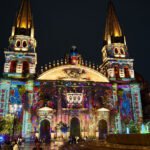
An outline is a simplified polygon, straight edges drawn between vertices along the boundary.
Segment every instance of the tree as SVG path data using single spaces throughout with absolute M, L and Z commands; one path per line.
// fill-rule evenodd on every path
M 60 122 L 61 123 L 57 124 L 57 129 L 58 129 L 62 130 L 60 131 L 64 133 L 68 132 L 69 127 L 66 123 Z
M 135 121 L 130 121 L 129 124 L 130 133 L 139 133 L 139 130 L 138 125 L 133 122 Z
M 12 134 L 12 130 L 13 126 L 14 116 L 13 116 L 9 114 L 7 115 L 6 116 L 1 118 L 0 123 L 0 134 Z

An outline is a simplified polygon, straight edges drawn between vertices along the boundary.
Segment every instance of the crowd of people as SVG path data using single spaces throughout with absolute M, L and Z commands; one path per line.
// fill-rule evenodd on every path
M 4 145 L 0 145 L 0 150 L 2 149 L 3 150 L 24 150 L 25 142 L 25 140 L 21 137 L 16 138 L 18 139 L 8 140 L 9 139 L 5 140 L 6 141 L 2 144 Z M 41 140 L 36 137 L 35 136 L 34 142 L 34 146 L 32 150 L 43 150 L 41 146 L 43 143 L 47 144 L 46 139 L 43 139 Z M 87 137 L 85 137 L 82 139 L 81 137 L 77 136 L 72 137 L 70 136 L 68 140 L 68 143 L 71 144 L 76 144 L 80 142 L 87 141 Z M 50 145 L 50 142 L 49 143 Z
M 34 140 L 35 144 L 35 148 L 34 146 L 33 150 L 44 150 L 41 148 L 41 144 L 39 143 L 41 143 L 37 137 L 35 137 L 35 142 Z
M 86 135 L 83 139 L 77 136 L 73 137 L 70 136 L 68 142 L 70 144 L 76 144 L 80 142 L 85 142 L 87 140 L 87 136 Z
M 21 137 L 16 138 L 18 139 L 12 139 L 14 140 L 8 139 L 4 141 L 6 142 L 2 143 L 1 142 L 0 149 L 1 150 L 24 150 L 25 142 L 25 140 Z M 33 150 L 43 150 L 41 147 L 41 143 L 38 138 L 35 138 L 35 144 Z
M 24 143 L 25 141 L 20 137 L 17 138 L 19 139 L 6 139 L 4 143 L 2 144 L 1 142 L 0 149 L 7 150 L 23 150 L 24 148 Z

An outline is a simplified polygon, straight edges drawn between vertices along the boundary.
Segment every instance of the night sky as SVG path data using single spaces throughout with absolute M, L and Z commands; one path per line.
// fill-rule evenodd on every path
M 97 64 L 101 64 L 102 61 L 101 56 L 102 41 L 104 30 L 105 20 L 108 0 L 31 0 L 32 6 L 32 11 L 34 19 L 35 29 L 35 33 L 38 44 L 37 50 L 38 56 L 38 68 L 39 68 L 50 61 L 56 60 L 64 57 L 64 56 L 69 50 L 72 45 L 76 45 L 79 51 L 82 55 L 84 59 L 94 62 Z M 140 73 L 144 78 L 150 82 L 150 16 L 150 0 L 112 0 L 114 2 L 119 20 L 127 39 L 127 43 L 129 51 L 130 56 L 135 59 L 135 68 L 136 72 Z M 8 39 L 11 34 L 11 29 L 17 11 L 19 7 L 19 0 L 5 0 L 1 1 L 0 8 L 0 58 L 1 73 L 4 61 L 4 57 L 3 53 L 4 49 L 8 47 Z

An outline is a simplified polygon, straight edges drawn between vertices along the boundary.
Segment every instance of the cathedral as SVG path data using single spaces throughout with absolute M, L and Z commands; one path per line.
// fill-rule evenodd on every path
M 41 138 L 54 139 L 61 138 L 66 139 L 70 136 L 88 137 L 95 138 L 102 138 L 109 134 L 123 134 L 131 132 L 129 126 L 131 122 L 136 126 L 141 125 L 143 121 L 141 100 L 139 83 L 135 80 L 134 65 L 134 59 L 131 58 L 126 43 L 126 38 L 121 27 L 112 1 L 109 2 L 108 7 L 103 39 L 103 45 L 101 50 L 102 56 L 102 65 L 97 65 L 93 64 L 89 61 L 85 61 L 79 52 L 76 46 L 72 46 L 69 53 L 64 58 L 44 65 L 40 71 L 36 71 L 38 53 L 36 51 L 37 44 L 34 34 L 34 25 L 31 11 L 30 0 L 22 0 L 20 7 L 13 25 L 11 34 L 9 38 L 9 47 L 4 51 L 5 59 L 3 74 L 3 78 L 0 79 L 0 116 L 5 116 L 9 114 L 14 115 L 14 119 L 19 119 L 19 124 L 21 124 L 20 135 L 27 139 L 29 139 L 34 136 Z M 13 134 L 18 134 L 16 130 Z

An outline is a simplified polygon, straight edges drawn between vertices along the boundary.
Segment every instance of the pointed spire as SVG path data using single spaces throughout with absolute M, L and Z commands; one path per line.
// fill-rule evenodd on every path
M 21 6 L 17 17 L 17 28 L 23 28 L 27 29 L 31 28 L 32 20 L 31 12 L 30 1 L 28 0 L 22 0 Z
M 17 15 L 17 17 L 15 23 L 15 34 L 31 35 L 31 29 L 35 28 L 33 26 L 33 20 L 31 12 L 30 0 L 22 0 L 21 3 L 20 9 Z
M 104 37 L 104 44 L 118 43 L 119 42 L 124 43 L 124 39 L 123 35 L 119 22 L 118 18 L 116 14 L 115 8 L 113 4 L 112 0 L 110 0 L 108 6 L 108 8 L 106 20 L 105 30 Z

